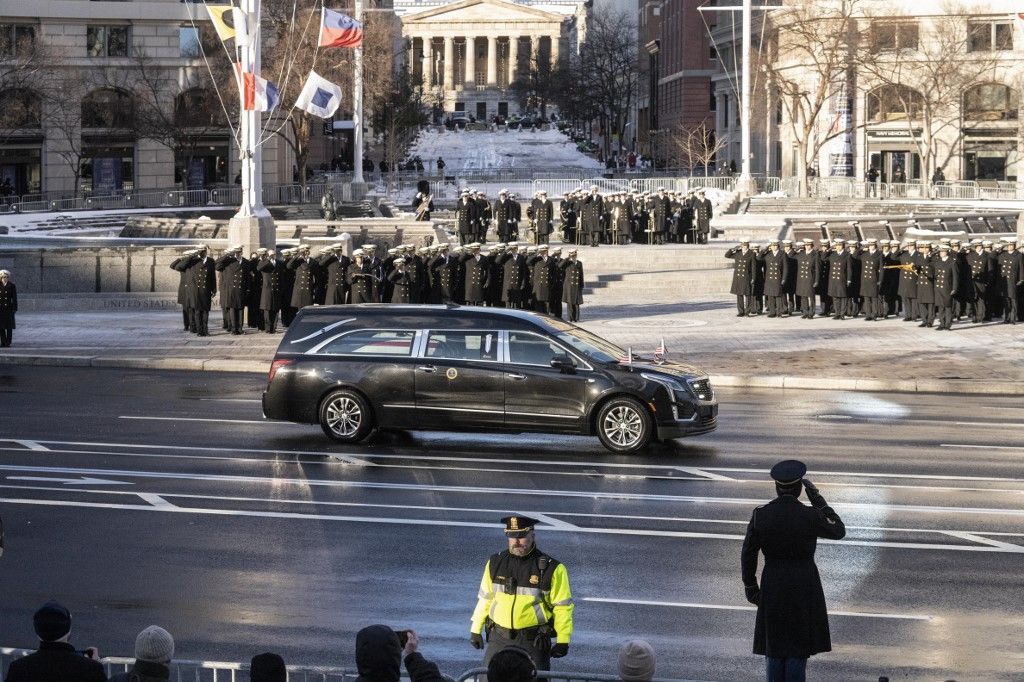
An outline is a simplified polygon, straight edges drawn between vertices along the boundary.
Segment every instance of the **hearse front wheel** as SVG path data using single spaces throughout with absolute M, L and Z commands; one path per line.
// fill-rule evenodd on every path
M 630 397 L 614 398 L 604 405 L 598 413 L 596 425 L 598 435 L 603 445 L 609 450 L 618 454 L 630 454 L 640 451 L 648 445 L 652 437 L 654 425 L 649 411 L 638 401 Z

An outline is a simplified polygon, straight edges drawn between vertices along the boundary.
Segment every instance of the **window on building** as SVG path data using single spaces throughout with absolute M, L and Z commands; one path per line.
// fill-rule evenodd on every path
M 972 52 L 987 51 L 1008 51 L 1013 50 L 1013 24 L 1009 22 L 975 21 L 969 23 L 968 50 Z
M 81 117 L 83 128 L 131 128 L 134 122 L 134 98 L 130 93 L 110 88 L 104 88 L 93 91 L 83 98 L 81 106 Z
M 919 27 L 917 22 L 900 21 L 902 22 L 876 22 L 872 24 L 871 31 L 872 46 L 874 52 L 917 51 L 919 43 Z
M 714 112 L 717 110 L 717 100 L 715 88 L 715 84 L 713 82 L 709 84 L 709 111 Z
M 35 26 L 20 24 L 0 24 L 0 58 L 29 54 L 35 46 Z
M 715 46 L 711 45 L 709 48 L 709 60 L 716 60 L 718 57 L 718 52 Z
M 39 96 L 31 90 L 15 88 L 0 91 L 0 129 L 13 130 L 41 127 L 41 112 Z
M 997 83 L 988 83 L 975 86 L 967 91 L 964 96 L 964 111 L 967 120 L 980 121 L 1019 120 L 1019 97 L 1017 91 L 1005 85 Z
M 129 44 L 129 26 L 98 26 L 92 25 L 87 27 L 87 57 L 123 57 L 128 56 Z
M 179 28 L 179 53 L 182 58 L 199 58 L 202 54 L 199 31 L 197 27 L 183 26 Z
M 868 121 L 872 123 L 883 123 L 917 118 L 921 109 L 922 97 L 920 93 L 912 89 L 899 86 L 884 86 L 871 92 L 867 96 L 867 103 Z

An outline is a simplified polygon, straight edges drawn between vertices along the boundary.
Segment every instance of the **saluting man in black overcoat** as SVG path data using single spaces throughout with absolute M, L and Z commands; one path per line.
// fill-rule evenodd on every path
M 817 538 L 842 539 L 845 535 L 845 525 L 812 483 L 804 477 L 807 466 L 796 460 L 785 460 L 775 465 L 769 474 L 775 481 L 777 497 L 766 505 L 756 508 L 748 525 L 741 553 L 742 578 L 747 600 L 757 606 L 753 653 L 766 656 L 767 682 L 804 681 L 807 660 L 811 655 L 832 650 L 824 592 L 814 558 Z M 765 557 L 759 588 L 756 574 L 759 552 Z M 798 501 L 802 486 L 806 491 L 811 507 Z

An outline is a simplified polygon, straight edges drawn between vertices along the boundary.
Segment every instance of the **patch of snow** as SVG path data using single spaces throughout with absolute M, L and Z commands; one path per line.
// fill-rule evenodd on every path
M 497 132 L 475 131 L 445 131 L 423 130 L 409 152 L 410 156 L 419 155 L 425 165 L 433 168 L 439 155 L 445 162 L 445 173 L 449 175 L 461 175 L 484 172 L 519 170 L 527 172 L 549 172 L 572 169 L 600 172 L 605 168 L 597 160 L 577 150 L 576 143 L 555 128 L 545 131 L 501 131 Z

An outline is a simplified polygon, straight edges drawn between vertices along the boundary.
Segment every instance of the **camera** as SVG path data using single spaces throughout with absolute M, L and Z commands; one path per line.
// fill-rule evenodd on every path
M 400 645 L 403 649 L 406 647 L 408 641 L 409 631 L 407 630 L 398 630 L 396 633 L 398 637 Z

